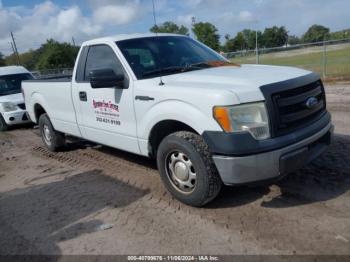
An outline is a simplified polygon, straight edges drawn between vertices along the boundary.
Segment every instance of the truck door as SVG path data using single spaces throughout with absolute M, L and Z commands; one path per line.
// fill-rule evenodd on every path
M 72 83 L 73 99 L 77 114 L 77 121 L 84 138 L 98 143 L 135 153 L 139 153 L 138 143 L 136 133 L 136 123 L 133 102 L 133 85 L 127 73 L 116 54 L 115 47 L 105 44 L 87 46 L 82 49 L 76 71 L 76 77 Z M 125 78 L 125 89 L 121 89 L 113 87 L 93 89 L 88 79 L 90 72 L 96 69 L 111 69 L 117 74 L 124 74 Z

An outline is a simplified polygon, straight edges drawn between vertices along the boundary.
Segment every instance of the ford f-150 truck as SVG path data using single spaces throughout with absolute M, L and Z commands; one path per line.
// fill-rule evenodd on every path
M 236 65 L 201 43 L 186 36 L 166 34 L 140 34 L 102 38 L 83 43 L 77 58 L 72 78 L 43 81 L 36 80 L 23 82 L 26 106 L 31 119 L 39 125 L 43 142 L 52 151 L 58 150 L 65 145 L 65 135 L 70 135 L 141 155 L 156 158 L 161 178 L 166 188 L 175 198 L 189 205 L 202 206 L 215 198 L 223 185 L 238 185 L 269 181 L 279 178 L 302 167 L 325 151 L 330 143 L 333 128 L 330 115 L 327 111 L 324 87 L 318 75 L 298 68 L 257 65 Z
M 21 66 L 8 66 L 6 67 L 0 67 L 0 131 L 4 131 L 8 130 L 10 126 L 13 126 L 19 124 L 29 123 L 30 121 L 28 117 L 25 109 L 25 105 L 23 96 L 21 92 L 21 82 L 24 80 L 33 79 L 32 74 L 28 70 Z

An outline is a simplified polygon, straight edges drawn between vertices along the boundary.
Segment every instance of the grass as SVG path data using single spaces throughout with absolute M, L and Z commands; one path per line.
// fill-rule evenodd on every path
M 318 47 L 318 49 L 310 48 L 309 53 L 307 49 L 287 51 L 276 53 L 264 54 L 260 55 L 260 64 L 262 64 L 292 66 L 298 67 L 313 71 L 323 75 L 323 47 Z M 328 79 L 337 78 L 350 79 L 350 45 L 344 45 L 334 49 L 329 48 L 327 51 L 326 68 L 326 78 Z M 244 64 L 249 64 L 257 62 L 254 54 L 253 56 L 239 57 L 232 59 L 233 62 Z

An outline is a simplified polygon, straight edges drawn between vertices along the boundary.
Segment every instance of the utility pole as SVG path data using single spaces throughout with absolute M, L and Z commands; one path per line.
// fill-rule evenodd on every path
M 324 38 L 323 47 L 323 78 L 326 78 L 327 74 L 327 50 L 326 41 Z
M 11 46 L 11 48 L 15 57 L 17 64 L 18 66 L 19 64 L 19 62 L 18 57 L 16 53 L 15 49 L 12 42 L 9 42 Z
M 15 52 L 15 55 L 17 56 L 17 60 L 19 66 L 20 64 L 20 60 L 17 47 L 16 44 L 15 39 L 12 32 L 11 31 L 11 35 L 13 43 L 13 48 Z
M 256 28 L 256 64 L 259 64 L 259 54 L 258 39 L 258 31 Z
M 76 46 L 74 37 L 72 37 L 72 40 L 73 46 Z

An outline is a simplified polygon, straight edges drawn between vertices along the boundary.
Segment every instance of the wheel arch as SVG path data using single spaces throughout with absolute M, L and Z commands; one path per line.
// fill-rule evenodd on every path
M 31 97 L 30 102 L 31 106 L 29 106 L 28 111 L 29 114 L 32 121 L 38 124 L 39 118 L 42 114 L 46 113 L 46 114 L 50 115 L 48 111 L 49 109 L 49 108 L 46 103 L 44 97 L 39 93 L 33 93 Z
M 36 124 L 37 122 L 38 124 L 39 119 L 41 115 L 47 113 L 47 112 L 43 106 L 39 103 L 35 103 L 34 106 L 34 111 L 33 109 L 35 120 L 34 118 Z
M 187 124 L 183 122 L 177 120 L 167 119 L 168 120 L 164 120 L 160 121 L 153 126 L 149 134 L 148 141 L 148 155 L 152 158 L 156 156 L 157 150 L 162 140 L 167 136 L 173 133 L 180 131 L 188 131 L 199 135 L 199 133 L 193 128 Z

